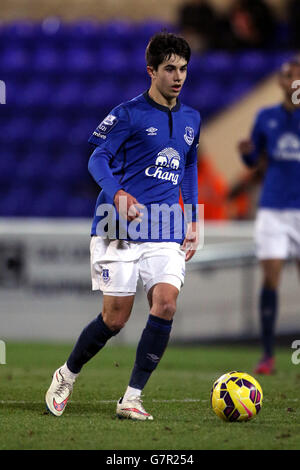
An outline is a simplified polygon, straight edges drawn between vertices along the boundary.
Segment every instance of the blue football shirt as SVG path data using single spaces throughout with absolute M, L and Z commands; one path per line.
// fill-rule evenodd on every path
M 263 208 L 268 208 L 281 210 L 288 209 L 300 209 L 300 110 L 296 110 L 292 112 L 286 110 L 282 104 L 271 107 L 264 108 L 259 112 L 256 118 L 251 137 L 254 145 L 254 151 L 249 155 L 243 155 L 242 157 L 245 163 L 249 166 L 254 166 L 257 162 L 263 150 L 267 155 L 267 168 L 262 189 L 259 206 Z
M 157 103 L 146 92 L 114 108 L 110 113 L 99 125 L 90 137 L 89 142 L 97 146 L 89 160 L 89 171 L 102 189 L 97 199 L 92 227 L 92 235 L 103 235 L 103 221 L 107 219 L 106 205 L 111 205 L 116 192 L 121 189 L 129 193 L 145 206 L 143 221 L 140 225 L 139 241 L 174 241 L 181 243 L 184 237 L 179 231 L 178 212 L 171 213 L 171 220 L 168 234 L 163 220 L 164 206 L 167 211 L 174 204 L 178 205 L 180 188 L 182 192 L 184 203 L 192 205 L 193 220 L 195 220 L 198 195 L 197 186 L 197 148 L 199 139 L 201 118 L 198 111 L 177 101 L 172 110 Z M 129 230 L 127 222 L 124 236 L 124 223 L 116 212 L 115 217 L 117 230 L 114 238 L 135 239 Z M 122 236 L 120 236 L 120 228 L 122 228 Z

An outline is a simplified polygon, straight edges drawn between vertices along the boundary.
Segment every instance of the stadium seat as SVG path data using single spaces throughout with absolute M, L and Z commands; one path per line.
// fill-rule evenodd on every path
M 6 183 L 7 181 L 11 181 L 15 178 L 17 169 L 17 159 L 15 153 L 11 150 L 12 151 L 6 150 L 8 151 L 2 151 L 1 153 L 0 164 L 0 183 L 1 185 Z
M 120 85 L 117 79 L 115 82 L 113 79 L 102 78 L 84 88 L 83 102 L 90 107 L 96 107 L 99 111 L 99 115 L 101 114 L 100 112 L 101 108 L 105 108 L 109 110 L 117 105 L 116 96 L 120 95 Z
M 17 185 L 11 186 L 9 191 L 5 186 L 3 187 L 7 190 L 2 195 L 0 199 L 0 216 L 28 216 L 28 214 L 32 214 L 32 206 L 34 198 L 34 195 L 30 186 L 24 184 L 22 185 Z
M 39 75 L 43 73 L 61 75 L 63 70 L 64 58 L 62 50 L 58 48 L 41 43 L 38 47 L 34 52 L 32 62 L 33 60 L 32 66 L 34 73 Z
M 64 57 L 64 67 L 67 72 L 71 74 L 87 73 L 95 67 L 95 58 L 92 52 L 87 48 L 80 46 L 74 47 L 74 45 L 68 48 L 65 52 Z
M 51 94 L 50 103 L 53 107 L 58 109 L 70 107 L 78 107 L 82 102 L 84 96 L 85 90 L 82 83 L 78 78 L 74 79 L 71 78 L 64 81 L 54 89 L 53 89 Z
M 51 85 L 46 80 L 42 79 L 36 80 L 36 79 L 26 83 L 19 83 L 19 89 L 13 97 L 14 104 L 18 106 L 28 107 L 39 106 L 48 106 L 49 102 L 51 90 Z
M 150 37 L 156 32 L 169 26 L 155 21 L 136 23 L 115 20 L 100 24 L 92 20 L 83 20 L 67 23 L 62 22 L 59 18 L 49 17 L 40 22 L 17 21 L 0 26 L 0 79 L 7 81 L 8 102 L 0 116 L 1 133 L 0 190 L 0 211 L 2 215 L 63 216 L 90 216 L 93 205 L 82 186 L 89 187 L 92 181 L 87 170 L 87 161 L 91 148 L 87 141 L 90 135 L 111 109 L 120 103 L 141 93 L 148 88 L 150 81 L 145 69 L 145 47 Z M 280 67 L 292 54 L 288 51 L 254 51 L 231 53 L 221 51 L 193 54 L 189 69 L 188 79 L 181 98 L 183 102 L 199 109 L 204 122 L 245 94 L 263 78 Z M 18 185 L 12 184 L 15 178 Z M 18 197 L 22 203 L 17 202 Z
M 7 43 L 6 46 L 2 52 L 1 63 L 1 68 L 7 72 L 5 73 L 16 73 L 23 72 L 24 69 L 29 66 L 29 61 L 30 55 L 27 49 L 26 49 L 20 45 L 11 44 Z

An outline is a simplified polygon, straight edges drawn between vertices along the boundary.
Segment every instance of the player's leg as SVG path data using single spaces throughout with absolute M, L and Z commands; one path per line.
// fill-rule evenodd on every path
M 150 308 L 150 314 L 146 325 L 139 342 L 136 355 L 136 361 L 130 379 L 129 386 L 139 391 L 143 390 L 151 375 L 158 365 L 163 355 L 168 343 L 172 327 L 173 319 L 176 309 L 176 302 L 179 292 L 175 286 L 165 283 L 159 283 L 152 287 L 148 293 L 148 297 Z
M 85 363 L 87 362 L 99 352 L 110 338 L 118 334 L 125 325 L 130 315 L 134 300 L 134 295 L 125 296 L 103 295 L 103 308 L 101 313 L 91 322 L 85 327 L 78 339 L 68 359 L 66 364 L 69 370 L 75 374 L 79 373 Z
M 74 383 L 83 366 L 99 352 L 104 347 L 108 340 L 117 334 L 125 325 L 130 315 L 134 300 L 134 295 L 125 296 L 103 295 L 103 311 L 83 329 L 66 363 L 55 371 L 53 377 L 52 382 L 46 394 L 46 404 L 50 412 L 56 416 L 61 416 L 72 393 Z
M 173 319 L 176 309 L 176 303 L 179 292 L 184 280 L 185 255 L 178 249 L 159 249 L 158 246 L 156 255 L 143 260 L 140 264 L 140 272 L 148 298 L 150 308 L 150 312 L 147 323 L 144 329 L 137 348 L 135 363 L 131 375 L 129 383 L 124 396 L 119 402 L 117 409 L 117 416 L 135 419 L 154 419 L 140 407 L 140 400 L 141 394 L 151 375 L 158 365 L 163 355 L 168 343 L 172 327 Z
M 123 398 L 120 399 L 117 409 L 117 414 L 120 418 L 143 419 L 154 419 L 151 415 L 144 410 L 140 397 L 143 390 L 151 375 L 158 365 L 164 353 L 168 343 L 171 331 L 174 316 L 176 309 L 176 302 L 179 291 L 175 286 L 165 283 L 159 283 L 152 287 L 148 294 L 148 298 L 150 306 L 150 314 L 146 325 L 144 329 L 137 348 L 135 362 L 127 389 Z
M 259 209 L 255 225 L 256 253 L 261 265 L 263 278 L 258 302 L 262 343 L 263 349 L 263 356 L 255 369 L 255 373 L 269 374 L 274 371 L 274 335 L 276 318 L 278 314 L 278 292 L 282 267 L 285 259 L 288 257 L 290 250 L 289 222 L 284 212 L 266 209 Z
M 278 312 L 278 292 L 280 281 L 280 277 L 282 270 L 284 260 L 280 259 L 266 259 L 261 261 L 261 266 L 263 274 L 263 280 L 260 294 L 259 303 L 260 324 L 261 330 L 261 337 L 263 349 L 263 356 L 255 370 L 256 373 L 269 374 L 274 371 L 274 347 L 275 325 Z
M 137 268 L 134 262 L 122 263 L 118 242 L 92 236 L 91 245 L 91 269 L 93 290 L 101 290 L 103 294 L 103 310 L 95 319 L 86 326 L 80 335 L 66 363 L 54 373 L 51 385 L 46 395 L 46 403 L 49 410 L 57 416 L 61 415 L 71 394 L 74 382 L 84 364 L 97 354 L 111 337 L 115 336 L 125 324 L 130 315 L 135 296 L 137 277 Z M 112 261 L 119 258 L 121 261 Z

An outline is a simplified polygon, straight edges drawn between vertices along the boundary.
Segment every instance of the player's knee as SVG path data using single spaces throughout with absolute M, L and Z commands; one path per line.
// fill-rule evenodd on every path
M 104 322 L 108 328 L 112 331 L 118 331 L 125 327 L 126 321 L 121 317 L 117 317 L 111 318 L 110 316 L 106 315 L 104 315 L 103 318 Z
M 279 280 L 277 277 L 269 276 L 265 276 L 263 284 L 263 287 L 267 289 L 275 290 L 278 288 Z
M 171 320 L 173 317 L 176 311 L 176 302 L 172 301 L 163 301 L 158 304 L 154 305 L 153 305 L 151 314 L 152 313 L 153 313 L 158 316 L 167 320 Z

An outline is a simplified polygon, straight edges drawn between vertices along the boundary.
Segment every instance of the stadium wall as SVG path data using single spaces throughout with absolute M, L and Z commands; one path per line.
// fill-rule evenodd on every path
M 262 82 L 252 91 L 229 108 L 222 112 L 209 122 L 204 128 L 200 140 L 205 153 L 207 152 L 218 170 L 221 172 L 229 183 L 234 183 L 245 170 L 245 166 L 242 162 L 237 149 L 238 142 L 249 137 L 257 113 L 262 107 L 271 106 L 278 103 L 282 100 L 282 93 L 278 83 L 278 75 L 276 73 Z
M 118 18 L 139 21 L 150 18 L 173 23 L 177 23 L 177 14 L 179 7 L 186 3 L 181 0 L 143 0 L 101 0 L 101 2 L 94 0 L 66 0 L 62 3 L 61 0 L 50 0 L 41 2 L 38 0 L 1 0 L 1 6 L 0 19 L 7 21 L 13 20 L 19 18 L 23 19 L 28 18 L 36 20 L 41 20 L 46 17 L 51 16 L 58 16 L 65 20 L 70 21 L 83 17 L 89 17 L 101 21 L 105 21 Z M 207 0 L 219 10 L 223 11 L 229 8 L 233 4 L 234 0 Z M 267 0 L 269 4 L 273 6 L 275 11 L 281 16 L 287 0 Z

